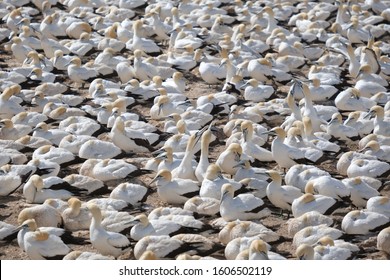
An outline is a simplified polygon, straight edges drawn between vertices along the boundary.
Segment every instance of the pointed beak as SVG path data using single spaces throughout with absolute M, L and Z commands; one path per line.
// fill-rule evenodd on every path
M 364 119 L 370 119 L 373 115 L 373 111 L 370 110 L 363 118 Z
M 156 176 L 156 177 L 152 179 L 153 180 L 149 182 L 148 186 L 152 185 L 152 184 L 158 180 L 159 176 Z

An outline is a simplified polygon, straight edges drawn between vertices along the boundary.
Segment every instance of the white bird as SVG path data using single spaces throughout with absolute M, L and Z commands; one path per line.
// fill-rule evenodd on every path
M 340 174 L 346 176 L 348 168 L 354 160 L 359 159 L 375 159 L 375 157 L 363 154 L 364 153 L 361 153 L 353 151 L 348 151 L 341 155 L 341 156 L 338 161 L 336 166 L 339 173 Z
M 201 215 L 213 216 L 219 213 L 220 203 L 219 199 L 217 199 L 209 197 L 204 197 L 196 196 L 191 198 L 186 201 L 183 207 L 184 210 L 193 211 L 191 212 L 197 213 Z
M 284 141 L 286 136 L 286 132 L 280 127 L 275 127 L 268 132 L 267 134 L 276 135 L 275 139 L 272 141 L 271 148 L 273 158 L 278 164 L 282 168 L 289 168 L 303 161 L 308 161 L 305 158 L 304 153 L 298 149 L 284 144 Z
M 383 161 L 390 162 L 390 146 L 384 145 L 381 146 L 377 141 L 373 140 L 369 141 L 360 152 L 364 152 L 364 153 L 375 157 L 379 160 Z
M 67 70 L 68 75 L 71 80 L 76 83 L 83 84 L 91 79 L 96 78 L 99 74 L 97 70 L 93 68 L 89 68 L 81 65 L 81 59 L 77 57 L 73 57 L 75 58 L 72 58 L 68 67 Z
M 386 177 L 389 175 L 390 169 L 390 164 L 385 162 L 380 161 L 375 159 L 355 159 L 357 160 L 353 160 L 347 170 L 347 174 L 349 178 L 360 176 L 366 176 L 374 178 L 382 177 Z
M 11 118 L 17 114 L 25 111 L 24 108 L 13 99 L 11 98 L 14 94 L 14 90 L 10 88 L 7 88 L 3 90 L 3 91 L 0 95 L 0 114 L 1 118 Z
M 306 186 L 305 189 L 309 184 L 309 187 L 312 187 L 316 193 L 327 196 L 331 197 L 339 201 L 343 201 L 350 202 L 351 192 L 349 188 L 345 186 L 345 184 L 339 180 L 336 179 L 329 176 L 320 176 L 309 181 Z
M 138 171 L 137 167 L 123 160 L 109 159 L 102 159 L 104 160 L 96 159 L 89 159 L 84 162 L 80 168 L 79 174 L 87 176 L 103 181 L 103 182 L 112 180 L 123 179 L 129 176 L 131 177 L 135 176 Z
M 89 230 L 90 225 L 92 217 L 90 211 L 86 206 L 82 206 L 82 204 L 80 200 L 74 197 L 73 197 L 68 200 L 68 205 L 69 207 L 64 210 L 61 214 L 63 221 L 65 229 L 72 231 L 85 230 Z
M 376 102 L 371 100 L 370 99 L 365 97 L 361 97 L 360 91 L 355 88 L 349 88 L 344 91 L 340 92 L 335 99 L 335 104 L 338 109 L 342 111 L 368 111 L 372 106 L 376 105 Z
M 3 241 L 10 242 L 15 239 L 17 238 L 18 230 L 19 229 L 15 226 L 1 221 L 0 224 L 0 241 Z
M 273 242 L 279 240 L 279 235 L 261 224 L 250 221 L 240 221 L 236 220 L 238 221 L 233 221 L 226 224 L 221 230 L 218 235 L 219 240 L 225 245 L 236 238 L 257 236 L 261 238 L 264 242 Z
M 340 113 L 334 113 L 330 121 L 326 127 L 326 132 L 331 136 L 339 140 L 348 141 L 353 141 L 358 140 L 359 136 L 359 132 L 356 128 L 352 127 L 342 124 L 342 117 Z
M 248 260 L 270 260 L 270 258 L 268 255 L 268 249 L 266 244 L 263 240 L 259 239 L 261 240 L 253 240 L 250 245 L 248 251 L 244 250 L 245 251 L 241 251 L 239 255 L 237 255 L 236 260 L 242 259 L 244 254 L 248 254 Z M 244 259 L 246 258 L 245 256 Z
M 155 253 L 156 257 L 161 259 L 164 258 L 173 258 L 181 253 L 187 252 L 192 250 L 193 248 L 186 242 L 180 241 L 182 240 L 172 238 L 166 235 L 160 236 L 147 236 L 143 238 L 137 242 L 134 248 L 134 254 L 136 259 L 140 259 L 140 258 L 145 251 L 151 251 Z
M 135 205 L 142 202 L 146 201 L 147 198 L 150 192 L 151 191 L 147 188 L 141 185 L 127 182 L 128 183 L 122 183 L 117 186 L 112 190 L 110 194 L 110 198 L 118 199 L 123 200 L 127 202 L 132 205 Z
M 368 199 L 366 207 L 368 211 L 377 213 L 382 214 L 390 218 L 390 200 L 388 197 L 384 196 L 376 196 L 369 199 Z
M 281 211 L 286 210 L 290 213 L 292 203 L 295 199 L 301 197 L 302 193 L 300 189 L 290 185 L 282 185 L 282 179 L 279 173 L 271 170 L 267 172 L 273 181 L 267 185 L 267 196 L 271 203 L 275 206 L 281 209 Z
M 208 197 L 218 199 L 220 199 L 221 195 L 221 189 L 223 185 L 227 183 L 231 184 L 235 192 L 236 191 L 242 188 L 242 185 L 234 180 L 223 177 L 221 170 L 216 164 L 210 164 L 206 172 L 205 177 L 201 184 L 199 195 L 202 197 Z
M 377 237 L 377 246 L 378 250 L 380 250 L 384 252 L 388 255 L 390 255 L 390 227 L 388 227 L 380 231 Z
M 253 138 L 253 125 L 251 121 L 243 121 L 241 124 L 241 128 L 243 135 L 243 140 L 244 140 L 241 145 L 242 146 L 243 154 L 244 154 L 251 159 L 252 158 L 259 161 L 263 162 L 267 162 L 274 161 L 274 154 L 269 151 L 259 146 L 252 140 Z
M 304 228 L 310 226 L 317 226 L 323 224 L 330 226 L 334 224 L 333 219 L 324 215 L 323 215 L 316 211 L 311 211 L 302 215 L 297 218 L 291 218 L 287 221 L 288 227 L 288 234 L 291 238 L 292 237 L 299 231 Z
M 362 207 L 362 208 L 366 207 L 367 202 L 371 197 L 375 197 L 381 195 L 375 187 L 374 189 L 374 185 L 367 181 L 364 176 L 359 176 L 352 178 L 342 180 L 344 184 L 349 188 L 351 192 L 351 196 L 352 204 L 356 206 L 357 207 Z M 380 181 L 378 185 L 381 185 Z M 369 177 L 367 177 L 371 179 L 373 178 Z
M 62 242 L 62 240 L 57 236 L 44 231 L 37 231 L 31 232 L 27 232 L 23 237 L 24 248 L 22 248 L 32 260 L 60 259 L 70 252 L 70 248 Z
M 226 245 L 224 253 L 225 253 L 225 258 L 228 260 L 235 260 L 238 255 L 243 251 L 249 249 L 250 244 L 255 240 L 260 240 L 262 239 L 258 236 L 254 236 L 250 237 L 239 237 L 232 240 Z M 269 248 L 271 246 L 267 245 L 268 249 Z
M 130 242 L 127 237 L 119 233 L 111 232 L 104 229 L 101 223 L 103 218 L 101 212 L 100 208 L 94 204 L 89 204 L 88 207 L 92 215 L 92 221 L 90 227 L 90 239 L 93 247 L 97 249 L 102 255 L 111 255 L 117 258 L 124 253 L 130 250 Z
M 314 195 L 311 193 L 306 193 L 292 202 L 292 211 L 293 215 L 297 218 L 305 213 L 312 211 L 316 211 L 322 214 L 328 215 L 334 211 L 339 208 L 339 203 L 334 199 L 330 197 L 319 195 Z
M 200 157 L 199 162 L 195 170 L 195 175 L 198 181 L 202 182 L 206 173 L 208 166 L 210 165 L 208 155 L 209 157 L 209 145 L 211 141 L 212 132 L 211 131 L 211 127 L 210 127 L 202 134 L 201 139 L 201 153 Z
M 157 188 L 157 192 L 160 198 L 164 201 L 168 203 L 175 204 L 184 204 L 188 199 L 193 197 L 199 194 L 199 182 L 188 179 L 172 178 L 171 171 L 162 169 L 155 177 L 150 183 L 156 182 Z
M 237 165 L 240 161 L 240 158 L 242 154 L 242 148 L 240 144 L 236 143 L 231 143 L 228 148 L 220 154 L 216 162 L 216 164 L 220 167 L 222 171 L 227 173 L 233 175 L 236 173 L 237 169 Z
M 141 20 L 138 20 L 133 23 L 133 28 L 134 34 L 132 39 L 132 43 L 130 48 L 134 51 L 138 49 L 148 54 L 154 55 L 159 54 L 161 53 L 161 49 L 158 47 L 156 43 L 149 39 L 143 38 L 141 31 L 143 27 L 143 24 Z
M 237 219 L 244 220 L 250 220 L 259 219 L 270 215 L 270 210 L 264 206 L 264 202 L 260 199 L 251 194 L 241 194 L 235 197 L 234 196 L 234 190 L 231 184 L 223 184 L 221 191 L 221 198 L 220 213 L 222 218 L 227 221 L 232 221 Z
M 293 244 L 296 248 L 302 244 L 314 245 L 316 243 L 324 236 L 328 236 L 335 240 L 339 238 L 344 235 L 343 231 L 335 228 L 330 227 L 324 224 L 320 224 L 322 225 L 314 226 L 309 226 L 302 229 L 295 234 L 293 240 Z
M 341 227 L 343 231 L 347 234 L 351 234 L 364 235 L 371 233 L 377 232 L 390 225 L 390 221 L 388 217 L 382 214 L 374 212 L 359 210 L 354 210 L 345 215 L 342 221 Z
M 57 198 L 65 200 L 69 199 L 72 195 L 80 195 L 84 191 L 74 187 L 66 188 L 62 189 L 62 187 L 55 186 L 50 186 L 50 181 L 45 187 L 45 181 L 51 178 L 43 179 L 37 174 L 31 176 L 24 186 L 23 189 L 23 194 L 25 197 L 27 202 L 32 203 L 43 203 L 46 199 L 51 198 Z
M 113 257 L 105 256 L 104 256 L 100 254 L 89 252 L 84 252 L 76 250 L 77 251 L 72 251 L 66 255 L 63 259 L 64 260 L 111 260 L 115 259 Z
M 114 158 L 122 153 L 121 149 L 112 143 L 96 139 L 92 139 L 85 142 L 80 146 L 79 153 L 78 153 L 80 158 L 87 159 L 109 159 Z
M 273 93 L 274 93 L 274 89 L 272 86 L 259 84 L 259 82 L 255 79 L 251 79 L 242 87 L 246 86 L 245 88 L 244 95 L 244 99 L 249 101 L 258 102 L 264 101 L 268 100 Z
M 24 209 L 19 213 L 18 218 L 18 223 L 21 224 L 26 220 L 30 219 L 34 219 L 39 227 L 43 226 L 56 227 L 60 227 L 63 223 L 62 219 L 61 214 L 58 210 L 51 205 L 52 202 L 50 200 L 46 200 L 43 204 L 37 205 Z
M 144 133 L 133 130 L 127 131 L 125 125 L 124 121 L 119 115 L 115 120 L 113 127 L 111 129 L 110 136 L 114 144 L 126 152 L 146 152 L 153 151 L 153 149 L 144 134 Z
M 375 116 L 374 121 L 374 129 L 373 133 L 378 135 L 389 136 L 390 136 L 390 129 L 389 120 L 385 118 L 384 108 L 378 105 L 376 105 L 372 107 L 371 108 L 366 116 L 368 118 L 372 116 Z

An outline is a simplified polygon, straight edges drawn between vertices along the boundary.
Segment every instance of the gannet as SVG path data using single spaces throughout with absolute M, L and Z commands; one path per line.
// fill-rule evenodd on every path
M 354 88 L 349 88 L 339 93 L 335 99 L 335 104 L 338 109 L 342 111 L 368 111 L 372 106 L 376 105 L 376 102 L 370 99 L 365 97 L 361 97 L 361 95 L 358 89 Z
M 285 176 L 285 181 L 287 185 L 291 185 L 300 188 L 303 192 L 304 190 L 306 185 L 309 180 L 322 176 L 329 176 L 331 175 L 327 172 L 315 166 L 309 165 L 305 165 L 299 164 L 301 165 L 296 165 L 291 167 L 288 171 Z
M 35 137 L 41 137 L 46 139 L 56 145 L 59 145 L 60 141 L 66 136 L 70 134 L 69 133 L 59 129 L 49 129 L 49 125 L 44 122 L 41 122 L 37 124 L 33 130 L 34 131 L 32 135 Z
M 385 118 L 384 113 L 384 108 L 378 105 L 376 105 L 372 107 L 371 108 L 366 116 L 368 118 L 372 116 L 375 116 L 374 121 L 374 129 L 373 133 L 378 135 L 389 136 L 390 136 L 390 128 L 388 119 Z
M 362 137 L 369 134 L 373 131 L 374 127 L 374 125 L 372 121 L 364 118 L 365 114 L 365 113 L 357 111 L 354 111 L 349 113 L 348 118 L 344 121 L 344 125 L 350 126 L 356 128 L 358 131 L 360 137 Z
M 36 260 L 55 259 L 61 259 L 70 252 L 70 248 L 62 242 L 59 237 L 44 231 L 36 231 L 32 232 L 28 232 L 25 234 L 23 239 L 24 243 L 24 249 L 28 255 L 30 259 Z
M 88 207 L 92 215 L 92 221 L 90 227 L 90 239 L 93 247 L 97 249 L 102 255 L 111 255 L 117 258 L 122 254 L 130 250 L 130 242 L 127 237 L 121 234 L 105 230 L 101 224 L 102 220 L 102 216 L 100 208 L 96 204 L 90 203 Z
M 17 238 L 18 231 L 19 231 L 18 227 L 15 226 L 11 224 L 6 223 L 1 221 L 0 224 L 0 241 L 10 242 Z
M 221 189 L 223 185 L 227 183 L 231 184 L 235 192 L 236 191 L 242 188 L 242 185 L 234 180 L 225 178 L 222 174 L 221 170 L 218 165 L 214 164 L 210 164 L 206 172 L 204 179 L 201 184 L 199 195 L 202 197 L 209 197 L 217 199 L 221 199 Z
M 351 162 L 351 163 L 347 170 L 347 173 L 348 177 L 366 176 L 374 178 L 383 177 L 385 177 L 389 175 L 390 168 L 390 164 L 385 162 L 380 161 L 375 159 L 356 159 Z
M 376 196 L 369 199 L 368 199 L 366 207 L 368 211 L 377 213 L 382 214 L 390 218 L 390 200 L 388 197 L 384 196 Z
M 96 78 L 99 74 L 97 70 L 93 68 L 88 68 L 84 66 L 81 65 L 81 61 L 80 58 L 76 57 L 71 60 L 69 65 L 67 69 L 67 72 L 69 77 L 73 82 L 83 84 L 87 81 L 91 79 Z
M 314 195 L 311 193 L 307 193 L 293 201 L 291 206 L 293 215 L 296 218 L 306 213 L 314 210 L 322 214 L 328 215 L 338 209 L 339 205 L 336 200 L 330 197 L 319 195 Z
M 137 242 L 134 248 L 134 254 L 136 259 L 140 259 L 140 258 L 145 251 L 153 251 L 157 258 L 164 258 L 168 259 L 173 258 L 181 253 L 187 252 L 196 249 L 189 244 L 178 239 L 172 238 L 166 235 L 160 236 L 147 236 L 143 238 Z
M 239 237 L 232 240 L 226 245 L 224 253 L 227 260 L 235 260 L 238 255 L 243 251 L 249 249 L 250 244 L 255 240 L 260 240 L 262 239 L 258 236 L 254 236 L 250 237 Z M 269 245 L 266 246 L 270 249 Z
M 0 122 L 0 138 L 4 140 L 16 140 L 28 134 L 32 131 L 32 128 L 28 125 L 18 124 L 14 124 L 12 120 L 8 119 L 2 119 Z
M 243 220 L 250 220 L 259 219 L 269 215 L 271 211 L 265 207 L 264 202 L 260 199 L 251 194 L 241 194 L 235 197 L 234 196 L 234 190 L 231 184 L 223 184 L 221 191 L 221 201 L 220 212 L 223 219 L 227 221 L 230 221 L 238 219 Z
M 109 159 L 100 160 L 98 159 L 87 159 L 82 165 L 79 170 L 79 174 L 87 176 L 103 181 L 103 182 L 112 180 L 128 178 L 136 176 L 143 171 L 138 170 L 135 166 L 123 160 Z
M 84 135 L 79 135 L 67 134 L 67 135 L 63 137 L 61 141 L 59 142 L 58 147 L 66 150 L 74 154 L 75 155 L 79 155 L 80 150 L 82 145 L 87 142 L 91 140 L 96 140 L 96 138 L 92 136 Z M 119 148 L 115 146 L 117 150 Z
M 356 253 L 360 251 L 360 249 L 357 245 L 347 242 L 343 240 L 339 239 L 334 240 L 334 239 L 328 236 L 324 236 L 317 241 L 317 244 L 324 246 L 332 246 L 340 248 L 346 249 L 352 254 Z
M 256 182 L 263 184 L 267 183 L 266 185 L 268 185 L 267 181 L 269 176 L 266 173 L 267 170 L 263 168 L 256 168 L 251 166 L 249 160 L 241 160 L 236 167 L 238 167 L 237 171 L 236 172 L 233 177 L 235 181 L 240 181 L 249 178 L 259 180 Z
M 208 158 L 209 152 L 209 145 L 211 141 L 212 132 L 211 131 L 211 126 L 202 134 L 201 139 L 201 154 L 199 162 L 195 170 L 195 175 L 198 181 L 202 182 L 204 178 L 204 174 L 205 174 L 210 163 Z
M 302 195 L 302 193 L 300 189 L 290 185 L 282 185 L 282 178 L 278 172 L 272 170 L 267 172 L 273 181 L 267 185 L 267 196 L 271 203 L 275 206 L 281 209 L 281 211 L 286 210 L 289 212 L 291 211 L 291 205 L 294 200 Z
M 375 232 L 379 231 L 389 226 L 390 224 L 389 218 L 385 215 L 374 212 L 359 210 L 354 210 L 345 215 L 342 221 L 341 227 L 343 231 L 347 234 L 353 234 L 364 235 Z
M 58 210 L 51 206 L 46 200 L 44 204 L 43 204 L 23 209 L 18 216 L 18 223 L 21 224 L 28 219 L 34 219 L 39 227 L 43 226 L 47 226 L 58 227 L 62 225 L 62 220 L 61 215 Z
M 356 206 L 357 207 L 366 207 L 367 201 L 369 199 L 372 197 L 379 196 L 380 194 L 377 189 L 376 190 L 375 184 L 367 180 L 368 179 L 372 179 L 371 177 L 357 176 L 359 177 L 348 178 L 343 180 L 343 182 L 349 189 L 350 187 L 352 204 Z M 379 181 L 379 187 L 376 187 L 378 188 L 382 185 Z
M 276 137 L 273 141 L 271 147 L 272 155 L 273 159 L 277 162 L 280 167 L 285 168 L 289 168 L 297 164 L 297 162 L 305 161 L 304 153 L 298 149 L 294 147 L 289 146 L 283 143 L 286 136 L 286 132 L 280 127 L 275 127 L 268 132 L 268 134 L 276 135 Z
M 237 167 L 236 167 L 240 160 L 240 158 L 242 154 L 242 148 L 240 144 L 236 143 L 231 143 L 228 148 L 220 154 L 216 162 L 216 164 L 220 167 L 222 171 L 227 173 L 233 175 L 236 173 L 237 169 Z
M 313 247 L 307 244 L 300 244 L 302 245 L 298 246 L 295 252 L 295 254 L 299 260 L 314 260 L 314 251 Z
M 183 207 L 184 210 L 192 211 L 192 212 L 200 214 L 200 215 L 213 216 L 219 213 L 220 203 L 221 202 L 217 199 L 209 197 L 204 197 L 196 196 L 191 198 L 186 201 Z
M 248 259 L 251 260 L 268 260 L 270 259 L 268 255 L 268 249 L 266 244 L 263 240 L 259 239 L 261 240 L 256 240 L 252 241 L 249 247 L 248 252 Z M 244 251 L 243 251 L 238 255 L 237 255 L 236 259 L 241 259 L 241 255 L 242 255 Z
M 372 156 L 366 155 L 362 153 L 352 151 L 348 151 L 341 155 L 341 156 L 338 161 L 336 166 L 339 173 L 340 174 L 345 176 L 347 173 L 348 167 L 351 165 L 352 161 L 359 159 L 367 159 L 369 160 L 374 159 L 376 158 Z
M 84 252 L 76 250 L 77 251 L 72 251 L 65 256 L 64 256 L 63 260 L 113 260 L 113 258 L 112 257 L 104 256 L 100 254 L 89 252 Z
M 339 238 L 344 235 L 343 231 L 335 228 L 330 227 L 324 224 L 320 224 L 322 225 L 314 226 L 309 226 L 302 229 L 295 234 L 293 240 L 293 244 L 296 248 L 302 244 L 314 245 L 316 243 L 324 236 L 328 236 L 335 240 Z
M 150 193 L 149 189 L 141 185 L 132 183 L 121 183 L 112 190 L 110 194 L 110 197 L 116 199 L 120 199 L 125 201 L 132 205 L 146 201 L 147 198 Z
M 92 139 L 85 142 L 85 143 L 80 146 L 79 153 L 78 153 L 80 158 L 89 159 L 107 159 L 114 158 L 121 154 L 122 153 L 121 149 L 116 146 L 112 143 L 95 139 Z
M 374 156 L 379 160 L 383 161 L 390 162 L 390 146 L 384 145 L 381 146 L 377 141 L 373 140 L 366 144 L 360 152 L 364 152 L 364 153 L 369 155 Z
M 12 88 L 7 88 L 3 90 L 3 91 L 0 95 L 0 109 L 1 113 L 0 114 L 1 118 L 11 118 L 17 114 L 25 111 L 25 109 L 12 98 L 15 92 Z
M 253 158 L 259 161 L 264 162 L 274 161 L 274 155 L 269 151 L 263 148 L 258 146 L 257 144 L 252 141 L 253 135 L 253 125 L 251 121 L 243 121 L 241 124 L 241 128 L 243 135 L 243 142 L 241 145 L 243 152 L 247 157 L 252 158 Z
M 73 197 L 68 200 L 69 207 L 64 210 L 61 215 L 64 223 L 64 228 L 71 231 L 85 230 L 89 229 L 92 217 L 90 212 L 86 206 L 82 206 L 82 204 L 80 200 L 74 197 Z
M 164 170 L 159 171 L 155 177 L 150 183 L 156 182 L 157 188 L 157 192 L 160 198 L 165 201 L 169 203 L 176 204 L 183 204 L 190 198 L 199 194 L 199 183 L 190 179 L 173 178 L 171 172 L 163 169 Z
M 87 194 L 88 190 L 80 188 L 75 187 L 71 185 L 62 179 L 58 177 L 53 176 L 43 179 L 39 175 L 33 174 L 26 183 L 23 188 L 23 195 L 25 196 L 26 200 L 32 203 L 43 203 L 46 199 L 51 198 L 57 198 L 65 200 L 69 198 L 73 195 L 80 195 Z
M 12 172 L 5 172 L 4 167 L 3 165 L 1 172 L 0 170 L 0 196 L 7 196 L 19 189 L 23 183 L 20 175 L 16 173 Z M 32 171 L 30 171 L 28 176 L 27 177 L 27 178 L 31 175 Z
M 378 250 L 384 251 L 386 254 L 390 255 L 390 227 L 388 227 L 382 230 L 381 230 L 377 237 L 377 246 Z
M 333 137 L 339 140 L 348 141 L 354 141 L 358 139 L 359 133 L 357 129 L 353 127 L 347 126 L 343 124 L 342 123 L 342 118 L 340 113 L 334 113 L 330 121 L 326 127 L 326 132 Z
M 36 149 L 33 153 L 32 159 L 47 160 L 58 163 L 59 164 L 64 166 L 74 164 L 72 163 L 77 163 L 81 160 L 77 157 L 67 150 L 62 148 L 55 147 L 51 145 L 45 145 Z
M 234 221 L 228 223 L 223 227 L 219 233 L 218 237 L 221 242 L 226 245 L 231 241 L 236 238 L 257 236 L 266 242 L 272 242 L 276 241 L 280 238 L 278 234 L 267 228 L 261 224 L 256 223 L 251 221 Z
M 149 54 L 152 55 L 160 54 L 161 50 L 152 40 L 143 38 L 141 31 L 143 27 L 143 24 L 141 20 L 139 20 L 133 23 L 133 30 L 134 34 L 132 39 L 131 49 L 134 51 L 138 49 L 143 51 L 144 52 Z
M 306 213 L 297 218 L 291 218 L 287 221 L 288 227 L 288 234 L 291 238 L 292 237 L 299 231 L 304 228 L 310 226 L 317 226 L 323 224 L 330 226 L 334 223 L 333 222 L 332 218 L 323 215 L 316 211 L 309 211 L 311 212 L 306 212 Z
M 339 180 L 336 179 L 329 176 L 321 176 L 311 180 L 306 184 L 305 189 L 309 184 L 309 188 L 313 188 L 316 193 L 327 196 L 331 197 L 339 201 L 344 201 L 349 202 L 350 200 L 351 194 L 351 190 L 343 183 Z
M 172 177 L 175 178 L 187 179 L 194 180 L 196 181 L 197 179 L 195 175 L 195 168 L 194 168 L 192 163 L 192 159 L 196 151 L 195 150 L 195 146 L 197 143 L 199 139 L 200 135 L 197 135 L 200 133 L 195 133 L 189 137 L 186 148 L 184 156 L 179 166 L 172 170 Z

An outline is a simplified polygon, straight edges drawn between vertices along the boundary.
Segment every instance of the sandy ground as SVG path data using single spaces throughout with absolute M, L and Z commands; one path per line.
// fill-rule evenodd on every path
M 272 250 L 288 258 L 294 258 L 294 252 L 295 248 L 292 247 L 292 238 L 287 235 L 286 217 L 281 217 L 275 214 L 260 221 L 261 223 L 278 233 L 285 241 L 273 244 Z M 23 197 L 20 190 L 8 197 L 0 197 L 0 205 L 4 205 L 0 209 L 0 220 L 12 224 L 16 225 L 18 213 L 23 209 L 30 206 Z M 220 91 L 221 87 L 210 86 L 206 85 L 200 78 L 198 74 L 194 71 L 185 75 L 188 80 L 186 94 L 190 100 L 195 101 L 197 97 Z M 358 259 L 386 259 L 385 255 L 376 249 L 376 234 L 356 239 L 351 241 L 360 247 L 361 251 L 356 257 Z M 28 259 L 28 257 L 18 246 L 17 241 L 0 244 L 0 259 Z M 82 246 L 69 244 L 72 249 L 77 250 L 97 252 L 88 241 L 88 231 L 81 231 L 73 234 L 86 238 L 87 244 Z M 169 205 L 160 201 L 155 191 L 146 201 L 150 211 L 156 207 Z M 335 222 L 335 227 L 339 229 L 343 216 L 352 209 L 342 208 L 331 215 Z M 8 51 L 0 57 L 6 62 L 1 62 L 0 66 L 2 70 L 6 70 L 15 65 Z M 225 149 L 222 139 L 220 144 L 211 147 L 210 158 L 211 162 L 215 161 L 220 152 Z M 333 158 L 319 166 L 324 170 L 334 173 L 337 159 Z M 69 174 L 78 173 L 78 166 L 71 166 L 62 170 L 59 177 L 63 177 Z M 132 181 L 148 185 L 154 174 L 134 178 Z M 145 107 L 137 106 L 132 109 L 137 112 L 142 112 L 147 118 L 149 113 L 149 109 Z M 285 97 L 289 87 L 279 87 L 277 94 L 279 98 Z M 217 126 L 222 129 L 228 118 L 224 118 L 217 121 Z M 121 256 L 120 259 L 134 259 L 134 255 L 130 252 Z M 282 122 L 282 117 L 278 117 L 271 122 L 274 127 Z M 381 194 L 385 196 L 390 196 L 390 189 L 386 188 L 382 190 Z M 140 161 L 135 158 L 128 158 L 129 162 L 135 162 L 141 166 Z M 223 252 L 217 252 L 214 256 L 219 258 L 223 258 Z M 110 187 L 112 188 L 122 182 L 111 182 Z M 161 128 L 163 123 L 154 122 L 150 122 Z M 150 158 L 151 154 L 143 154 L 144 159 Z M 275 168 L 275 163 L 268 165 L 268 168 Z M 78 90 L 81 94 L 85 95 L 86 90 Z M 67 79 L 64 83 L 73 86 Z M 303 72 L 307 70 L 308 66 L 305 66 L 302 70 Z M 355 150 L 357 146 L 353 145 L 350 149 Z M 269 143 L 273 140 L 269 138 Z M 27 156 L 31 159 L 31 154 Z M 205 222 L 211 222 L 206 219 Z

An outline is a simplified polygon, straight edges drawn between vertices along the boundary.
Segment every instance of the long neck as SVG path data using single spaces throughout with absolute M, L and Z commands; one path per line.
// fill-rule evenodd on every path
M 210 142 L 208 138 L 206 137 L 205 136 L 204 141 L 202 141 L 201 151 L 201 155 L 200 158 L 199 163 L 206 163 L 206 165 L 209 161 L 208 159 L 209 153 L 209 144 Z

